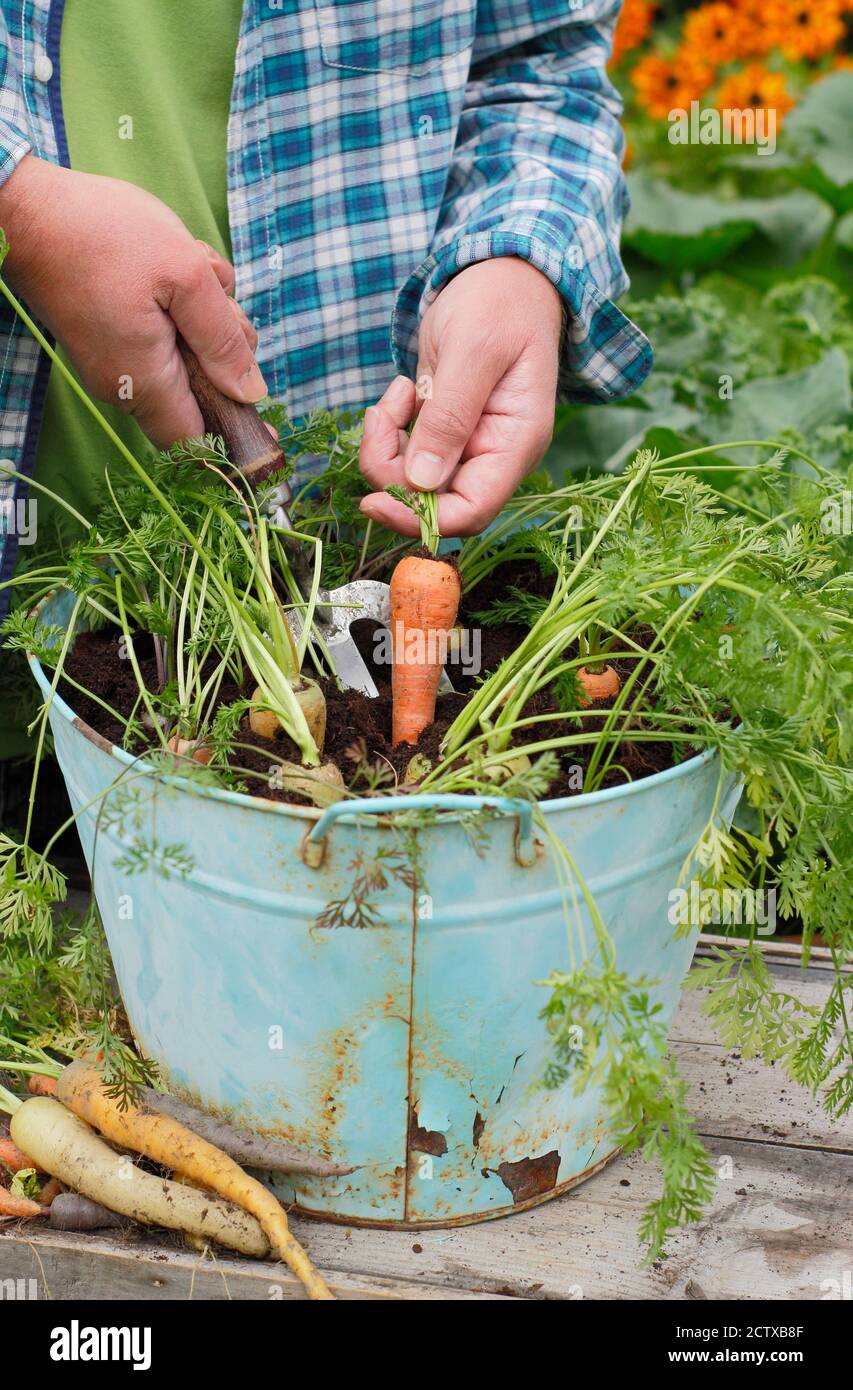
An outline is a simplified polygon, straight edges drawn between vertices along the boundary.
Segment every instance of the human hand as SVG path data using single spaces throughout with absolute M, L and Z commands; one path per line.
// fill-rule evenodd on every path
M 189 388 L 186 370 L 175 342 L 179 333 L 194 351 L 209 378 L 225 394 L 238 401 L 255 403 L 266 395 L 266 387 L 253 355 L 258 339 L 253 327 L 233 298 L 234 272 L 229 262 L 206 244 L 193 238 L 178 216 L 157 198 L 128 182 L 67 170 L 27 154 L 0 190 L 0 222 L 11 245 L 4 273 L 35 314 L 63 346 L 87 390 L 98 399 L 116 405 L 134 416 L 145 433 L 160 447 L 205 433 L 202 417 Z
M 558 291 L 542 273 L 520 258 L 500 257 L 469 266 L 448 283 L 424 315 L 419 334 L 418 384 L 398 375 L 377 404 L 366 411 L 360 459 L 363 475 L 378 490 L 363 499 L 360 508 L 371 518 L 407 536 L 418 535 L 418 520 L 406 506 L 380 490 L 392 484 L 440 492 L 438 512 L 441 534 L 459 536 L 479 533 L 491 522 L 547 449 L 553 430 L 562 312 Z M 411 435 L 405 429 L 414 417 Z

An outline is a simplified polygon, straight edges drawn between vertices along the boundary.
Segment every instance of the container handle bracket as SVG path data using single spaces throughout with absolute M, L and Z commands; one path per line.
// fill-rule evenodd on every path
M 518 798 L 494 798 L 456 794 L 425 794 L 390 797 L 382 797 L 355 803 L 343 800 L 326 808 L 303 838 L 300 850 L 302 859 L 307 868 L 318 869 L 324 861 L 328 834 L 336 821 L 343 817 L 368 815 L 377 816 L 410 810 L 435 811 L 490 811 L 498 814 L 515 816 L 518 822 L 514 840 L 514 850 L 517 863 L 522 867 L 533 867 L 537 858 L 533 827 L 533 806 L 531 802 Z

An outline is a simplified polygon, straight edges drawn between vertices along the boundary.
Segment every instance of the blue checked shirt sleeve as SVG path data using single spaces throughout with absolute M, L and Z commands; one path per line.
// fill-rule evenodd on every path
M 18 61 L 11 46 L 5 17 L 0 10 L 0 185 L 9 177 L 25 154 L 29 152 L 32 146 L 27 115 L 23 99 L 23 88 Z
M 651 371 L 652 351 L 646 338 L 613 303 L 629 284 L 619 255 L 619 232 L 627 201 L 621 163 L 625 139 L 618 120 L 622 103 L 605 72 L 619 0 L 598 0 L 574 6 L 566 0 L 480 0 L 473 60 L 447 186 L 430 253 L 405 284 L 398 298 L 391 335 L 397 364 L 414 376 L 417 369 L 417 328 L 425 310 L 452 276 L 474 262 L 505 255 L 521 256 L 542 271 L 559 289 L 568 315 L 561 354 L 559 399 L 578 402 L 608 401 L 634 391 Z

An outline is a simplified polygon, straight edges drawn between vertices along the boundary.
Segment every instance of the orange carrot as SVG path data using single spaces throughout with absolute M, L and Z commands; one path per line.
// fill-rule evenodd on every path
M 202 744 L 196 739 L 187 739 L 174 736 L 168 740 L 167 746 L 170 752 L 181 758 L 189 757 L 194 761 L 203 765 L 208 765 L 213 756 L 213 749 Z
M 28 1079 L 27 1084 L 27 1089 L 31 1095 L 52 1096 L 56 1095 L 57 1082 L 53 1077 L 36 1074 L 32 1074 Z
M 399 562 L 394 571 L 390 585 L 391 625 L 393 654 L 392 683 L 393 703 L 392 742 L 415 744 L 423 730 L 434 718 L 437 692 L 446 653 L 449 633 L 455 625 L 461 592 L 458 570 L 446 561 L 427 556 L 409 555 Z
M 12 1217 L 25 1218 L 45 1215 L 47 1210 L 38 1203 L 29 1199 L 15 1196 L 7 1189 L 0 1185 L 0 1217 Z
M 621 681 L 615 669 L 608 664 L 600 672 L 592 671 L 585 667 L 580 668 L 577 673 L 577 680 L 582 689 L 583 693 L 578 696 L 578 702 L 582 708 L 586 708 L 589 704 L 609 698 L 617 695 L 621 687 Z
M 41 1188 L 40 1194 L 38 1199 L 40 1204 L 45 1207 L 51 1206 L 55 1198 L 63 1193 L 64 1189 L 61 1183 L 55 1178 L 51 1177 Z
M 0 1160 L 13 1174 L 23 1169 L 29 1169 L 37 1167 L 17 1146 L 10 1138 L 0 1138 Z

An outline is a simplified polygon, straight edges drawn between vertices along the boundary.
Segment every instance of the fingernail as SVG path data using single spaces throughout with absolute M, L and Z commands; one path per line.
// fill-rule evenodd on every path
M 411 390 L 411 382 L 409 378 L 403 375 L 397 375 L 387 389 L 385 395 L 386 402 L 390 404 L 394 401 L 401 398 Z
M 254 348 L 257 343 L 258 337 L 255 326 L 242 307 L 236 300 L 229 300 L 235 306 L 234 311 L 239 322 L 246 333 L 250 346 Z
M 363 426 L 363 437 L 368 438 L 375 434 L 379 424 L 379 418 L 378 413 L 374 407 L 369 407 L 365 412 Z
M 409 482 L 414 486 L 422 490 L 435 490 L 443 480 L 445 466 L 441 458 L 431 453 L 418 451 L 411 460 L 406 462 L 406 475 Z
M 268 389 L 257 363 L 253 363 L 246 373 L 241 378 L 239 384 L 242 399 L 248 403 L 256 403 L 268 395 Z

